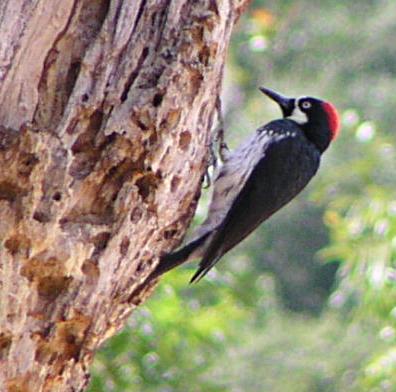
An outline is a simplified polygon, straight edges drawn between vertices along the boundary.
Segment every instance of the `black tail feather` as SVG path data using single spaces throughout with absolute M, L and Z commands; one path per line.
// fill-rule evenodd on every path
M 199 268 L 194 274 L 190 280 L 190 284 L 199 282 L 204 276 L 208 273 L 209 269 L 203 268 Z
M 161 257 L 159 263 L 154 271 L 150 274 L 150 280 L 158 277 L 178 266 L 184 263 L 195 249 L 201 245 L 206 239 L 210 233 L 206 233 L 206 234 L 192 241 L 180 249 L 174 252 L 168 253 Z
M 202 263 L 202 260 L 198 269 L 195 273 L 190 280 L 190 283 L 196 283 L 200 281 L 210 270 L 217 262 L 220 258 L 222 256 L 219 256 L 209 263 Z

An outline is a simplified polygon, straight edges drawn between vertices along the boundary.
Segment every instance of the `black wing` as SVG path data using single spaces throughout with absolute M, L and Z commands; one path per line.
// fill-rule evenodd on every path
M 290 201 L 304 188 L 317 171 L 320 161 L 320 153 L 305 137 L 300 131 L 292 135 L 279 135 L 266 145 L 262 154 L 262 158 L 254 168 L 238 196 L 234 201 L 225 218 L 222 222 L 214 231 L 197 271 L 192 278 L 191 282 L 201 279 L 225 253 L 241 241 L 254 230 L 257 226 Z

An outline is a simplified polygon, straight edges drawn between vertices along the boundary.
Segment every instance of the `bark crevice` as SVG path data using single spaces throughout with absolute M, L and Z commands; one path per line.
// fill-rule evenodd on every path
M 223 65 L 234 19 L 244 1 L 216 0 L 146 0 L 137 2 L 118 0 L 65 0 L 61 2 L 38 0 L 33 7 L 31 0 L 4 0 L 0 5 L 0 34 L 3 40 L 0 51 L 0 225 L 0 391 L 83 391 L 89 380 L 88 369 L 95 351 L 103 341 L 122 328 L 128 316 L 154 289 L 155 281 L 146 282 L 160 255 L 178 245 L 194 213 L 207 163 L 207 148 L 223 71 Z

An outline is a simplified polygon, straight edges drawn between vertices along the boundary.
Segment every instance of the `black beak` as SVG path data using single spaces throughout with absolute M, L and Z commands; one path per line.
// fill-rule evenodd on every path
M 260 91 L 277 103 L 281 107 L 284 117 L 290 116 L 293 111 L 295 103 L 295 99 L 286 97 L 270 89 L 263 87 L 259 87 Z

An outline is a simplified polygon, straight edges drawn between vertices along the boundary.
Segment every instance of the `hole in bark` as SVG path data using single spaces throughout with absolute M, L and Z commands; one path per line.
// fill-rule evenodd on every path
M 94 211 L 97 206 L 99 210 L 103 210 L 104 208 L 111 209 L 113 205 L 119 194 L 120 190 L 126 181 L 127 181 L 132 177 L 133 173 L 137 168 L 137 162 L 125 159 L 117 165 L 110 168 L 107 173 L 104 179 L 100 188 L 103 196 L 98 196 L 93 203 Z
M 84 153 L 78 154 L 74 159 L 71 165 L 69 170 L 69 174 L 74 178 L 78 180 L 81 180 L 88 176 L 92 171 L 96 163 L 99 158 L 99 154 L 95 151 Z
M 83 179 L 91 173 L 95 166 L 104 148 L 104 146 L 109 145 L 114 142 L 117 136 L 114 132 L 100 140 L 100 142 L 95 139 L 96 133 L 99 129 L 92 125 L 94 128 L 94 134 L 88 129 L 86 133 L 82 134 L 74 144 L 72 150 L 75 156 L 69 170 L 69 174 L 76 179 Z M 85 137 L 92 139 L 84 140 Z M 100 126 L 95 121 L 96 126 Z
M 15 255 L 19 253 L 28 256 L 31 247 L 31 243 L 30 239 L 23 235 L 14 235 L 7 239 L 4 244 L 6 249 L 13 255 Z
M 149 196 L 150 192 L 150 185 L 148 181 L 147 181 L 145 177 L 143 177 L 136 182 L 136 184 L 138 188 L 138 192 L 139 194 L 142 198 L 144 200 Z
M 138 127 L 144 131 L 147 131 L 148 129 L 148 127 L 136 117 L 137 118 L 132 118 L 132 119 L 136 124 Z
M 117 173 L 118 167 L 119 166 L 114 166 L 109 169 L 111 170 L 109 170 L 107 175 L 111 177 L 112 177 Z
M 56 201 L 60 201 L 62 198 L 62 194 L 59 192 L 55 192 L 53 195 L 53 200 Z
M 147 199 L 152 193 L 155 189 L 157 185 L 158 178 L 152 173 L 148 173 L 148 174 L 144 176 L 137 180 L 135 184 L 138 188 L 138 192 L 141 197 L 145 202 Z
M 39 161 L 39 160 L 35 154 L 29 153 L 21 153 L 20 158 L 20 162 L 18 169 L 18 173 L 23 176 L 29 176 L 31 173 L 34 167 Z
M 108 169 L 106 175 L 97 183 L 88 188 L 88 194 L 89 202 L 82 204 L 76 204 L 68 214 L 68 216 L 62 218 L 62 224 L 73 221 L 76 222 L 82 222 L 96 224 L 107 224 L 113 221 L 114 217 L 114 200 L 116 200 L 124 184 L 129 181 L 134 174 L 139 168 L 142 163 L 125 159 L 121 163 Z M 139 171 L 139 176 L 141 175 Z
M 9 149 L 19 142 L 19 139 L 20 133 L 10 128 L 7 128 L 1 125 L 0 126 L 0 150 L 5 150 Z
M 203 77 L 202 73 L 196 69 L 192 68 L 189 73 L 190 73 L 190 93 L 191 101 L 193 101 L 197 95 L 198 93 L 204 78 Z
M 88 284 L 96 284 L 98 280 L 100 275 L 100 271 L 97 265 L 93 260 L 87 259 L 83 264 L 81 269 L 85 276 L 86 276 Z
M 131 222 L 137 224 L 135 223 L 139 222 L 143 215 L 143 211 L 138 207 L 135 207 L 132 211 L 130 215 L 130 218 Z
M 186 151 L 188 148 L 190 144 L 191 140 L 191 134 L 189 131 L 185 131 L 181 133 L 179 139 L 179 147 L 184 151 Z
M 84 93 L 81 97 L 81 101 L 85 103 L 86 102 L 88 101 L 89 97 L 90 96 L 86 93 Z
M 68 98 L 71 94 L 74 87 L 81 68 L 81 63 L 80 61 L 76 61 L 72 63 L 71 64 L 66 77 L 66 82 L 65 87 L 66 95 Z
M 6 200 L 10 202 L 14 202 L 17 198 L 25 194 L 25 193 L 21 188 L 14 184 L 10 182 L 6 181 L 0 183 L 0 200 Z
M 52 301 L 58 297 L 62 293 L 67 290 L 68 287 L 72 280 L 72 277 L 66 276 L 66 272 L 64 266 L 64 262 L 54 257 L 47 259 L 36 256 L 36 257 L 25 261 L 20 272 L 23 277 L 27 278 L 29 282 L 37 284 L 37 291 L 40 297 L 48 301 Z
M 219 11 L 217 3 L 217 0 L 210 0 L 209 3 L 209 10 L 214 12 L 218 17 L 219 15 Z
M 50 324 L 48 326 L 43 328 L 42 331 L 40 331 L 42 337 L 46 338 L 49 337 L 51 332 L 53 328 L 53 326 L 54 325 Z
M 12 343 L 12 337 L 11 333 L 3 332 L 1 333 L 0 334 L 0 360 L 6 360 L 8 356 L 9 351 Z
M 38 347 L 35 356 L 35 360 L 40 363 L 45 363 L 52 364 L 54 361 L 55 357 L 55 353 L 53 353 L 50 349 L 50 344 L 48 343 L 40 336 L 38 344 Z
M 151 24 L 153 27 L 156 23 L 157 14 L 155 11 L 151 16 Z
M 21 275 L 28 279 L 31 282 L 35 281 L 39 281 L 46 277 L 63 277 L 66 275 L 64 267 L 64 263 L 60 260 L 54 257 L 47 259 L 45 259 L 38 257 L 26 260 L 21 270 Z
M 97 133 L 101 128 L 103 122 L 104 114 L 101 110 L 95 110 L 91 116 L 90 115 L 89 124 L 87 130 L 88 131 L 89 131 L 94 135 L 98 134 Z
M 206 45 L 204 45 L 202 49 L 200 51 L 198 56 L 200 63 L 201 63 L 205 66 L 207 66 L 209 62 L 210 56 L 210 48 Z
M 172 238 L 177 234 L 177 230 L 175 229 L 169 229 L 164 232 L 164 239 L 168 240 Z
M 94 237 L 93 241 L 95 245 L 96 249 L 100 250 L 101 251 L 106 248 L 108 242 L 110 238 L 110 233 L 108 232 L 102 232 Z
M 99 147 L 102 148 L 106 145 L 110 145 L 111 143 L 115 142 L 117 138 L 117 134 L 114 132 L 107 136 L 106 136 L 102 143 L 101 143 Z
M 178 188 L 181 181 L 180 177 L 176 176 L 174 176 L 171 181 L 171 191 L 172 193 L 176 191 Z
M 204 27 L 200 25 L 194 25 L 194 27 L 192 27 L 190 31 L 191 37 L 194 43 L 198 44 L 202 43 L 204 35 L 204 31 L 205 31 Z
M 154 107 L 156 107 L 160 106 L 163 100 L 163 94 L 157 93 L 154 97 L 152 103 Z
M 131 118 L 131 119 L 138 127 L 144 131 L 146 131 L 151 128 L 154 128 L 154 123 L 152 119 L 149 111 L 145 109 L 141 109 L 143 110 L 136 110 L 132 111 Z
M 89 119 L 89 123 L 86 129 L 86 131 L 80 134 L 77 139 L 74 143 L 71 149 L 74 154 L 91 150 L 94 148 L 95 137 L 100 129 L 101 127 L 104 115 L 101 110 L 95 110 L 92 114 Z
M 96 110 L 90 117 L 88 126 L 85 131 L 78 136 L 71 149 L 73 154 L 75 155 L 69 170 L 69 174 L 76 179 L 82 179 L 90 174 L 99 158 L 101 152 L 100 147 L 95 144 L 101 144 L 96 140 L 99 138 L 98 134 L 101 129 L 104 115 L 101 110 Z M 111 143 L 111 135 L 102 140 L 102 143 Z
M 62 292 L 66 291 L 72 279 L 71 277 L 61 276 L 46 276 L 38 280 L 37 285 L 37 290 L 39 295 L 49 301 L 55 300 Z
M 139 263 L 136 269 L 136 272 L 139 273 L 144 272 L 147 267 L 146 262 L 142 261 L 144 262 Z
M 158 137 L 156 132 L 154 131 L 150 134 L 149 138 L 143 141 L 142 145 L 146 148 L 150 147 L 156 144 L 158 140 Z
M 168 112 L 167 116 L 162 125 L 163 127 L 168 128 L 172 128 L 176 127 L 180 120 L 181 116 L 181 109 L 173 109 Z
M 127 99 L 129 91 L 137 76 L 142 67 L 143 64 L 148 55 L 149 51 L 149 47 L 145 47 L 142 51 L 136 66 L 134 70 L 132 72 L 125 86 L 120 98 L 122 103 L 123 102 Z
M 129 238 L 125 236 L 122 241 L 120 245 L 120 252 L 122 256 L 125 256 L 129 248 L 130 242 Z
M 142 79 L 142 83 L 138 84 L 138 88 L 146 89 L 155 88 L 159 84 L 159 80 L 164 72 L 165 68 L 163 65 L 158 65 L 154 67 L 153 67 L 151 72 L 149 76 L 144 79 Z
M 72 319 L 56 323 L 55 336 L 49 343 L 43 343 L 43 352 L 45 356 L 54 354 L 62 357 L 62 360 L 69 359 L 73 359 L 78 360 L 78 358 L 85 335 L 91 321 L 91 319 L 80 314 Z
M 94 237 L 92 240 L 93 245 L 94 243 L 95 248 L 93 253 L 93 257 L 98 255 L 106 248 L 111 236 L 110 232 L 102 232 Z
M 33 219 L 41 223 L 47 223 L 51 220 L 50 215 L 42 211 L 36 211 L 33 215 Z
M 141 3 L 139 7 L 138 14 L 137 12 L 136 18 L 134 22 L 134 26 L 132 30 L 133 33 L 138 24 L 143 14 L 144 8 L 146 5 L 146 1 L 141 1 Z

